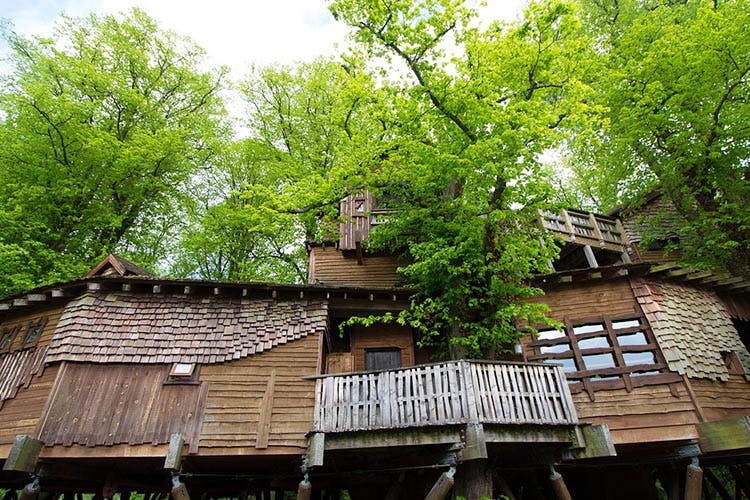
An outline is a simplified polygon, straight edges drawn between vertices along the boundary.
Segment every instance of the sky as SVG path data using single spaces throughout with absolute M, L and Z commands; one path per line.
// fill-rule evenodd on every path
M 137 6 L 157 20 L 162 28 L 170 29 L 184 36 L 188 36 L 207 51 L 210 65 L 226 65 L 230 67 L 235 78 L 244 77 L 251 65 L 264 65 L 276 63 L 289 64 L 300 61 L 309 61 L 317 56 L 335 54 L 345 40 L 346 28 L 335 21 L 327 10 L 325 0 L 59 0 L 0 0 L 0 18 L 10 21 L 15 32 L 25 35 L 50 35 L 55 20 L 62 11 L 77 18 L 91 12 L 102 14 L 118 13 Z M 488 5 L 481 8 L 482 20 L 497 19 L 512 20 L 520 14 L 524 0 L 488 0 Z M 0 44 L 0 56 L 7 56 L 7 47 L 3 40 Z

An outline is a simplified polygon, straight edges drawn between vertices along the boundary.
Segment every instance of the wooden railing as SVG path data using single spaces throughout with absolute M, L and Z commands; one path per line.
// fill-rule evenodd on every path
M 590 213 L 567 210 L 561 210 L 560 214 L 549 212 L 540 212 L 540 218 L 545 229 L 557 233 L 569 242 L 575 242 L 579 240 L 583 244 L 599 244 L 599 246 L 611 246 L 628 247 L 628 239 L 620 220 Z
M 577 417 L 561 366 L 536 363 L 510 363 L 475 361 L 452 361 L 442 363 L 375 372 L 322 376 L 316 380 L 314 432 L 339 432 L 432 426 L 467 423 L 510 424 L 549 424 L 568 425 L 577 423 Z

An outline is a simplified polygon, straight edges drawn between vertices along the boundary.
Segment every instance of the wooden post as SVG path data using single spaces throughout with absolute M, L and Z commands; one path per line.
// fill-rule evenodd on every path
M 551 484 L 556 496 L 557 500 L 572 500 L 572 498 L 562 476 L 554 468 L 554 466 L 550 466 L 550 480 Z
M 456 470 L 453 466 L 447 471 L 442 473 L 426 496 L 424 500 L 442 500 L 446 499 L 454 485 L 454 477 Z
M 173 500 L 191 500 L 185 484 L 180 482 L 179 477 L 177 474 L 172 476 L 172 482 L 173 486 L 171 491 L 171 495 Z
M 27 435 L 17 435 L 8 456 L 3 466 L 3 470 L 8 471 L 12 471 L 32 473 L 35 471 L 38 457 L 43 445 L 42 441 Z
M 36 500 L 38 497 L 41 490 L 39 480 L 38 478 L 34 478 L 32 482 L 26 485 L 21 491 L 18 497 L 18 500 Z
M 497 478 L 497 483 L 499 492 L 502 496 L 507 497 L 507 500 L 517 500 L 517 499 L 512 490 L 502 475 Z
M 698 463 L 698 459 L 693 459 L 692 463 L 687 466 L 684 494 L 684 500 L 700 500 L 701 498 L 703 476 L 703 472 Z
M 486 460 L 480 459 L 460 464 L 457 468 L 457 473 L 455 477 L 455 497 L 462 496 L 467 499 L 479 499 L 483 497 L 493 498 L 492 485 L 492 478 L 491 471 Z
M 311 484 L 306 473 L 300 484 L 299 482 L 297 493 L 297 500 L 310 500 L 311 496 L 312 490 Z
M 590 268 L 599 268 L 598 263 L 594 254 L 593 250 L 590 245 L 584 245 L 583 250 L 588 264 Z

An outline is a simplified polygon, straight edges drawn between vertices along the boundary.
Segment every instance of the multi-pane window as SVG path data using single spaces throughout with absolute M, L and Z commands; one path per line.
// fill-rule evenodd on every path
M 630 391 L 634 387 L 655 384 L 677 382 L 679 375 L 668 372 L 667 366 L 644 316 L 625 317 L 603 317 L 587 320 L 564 319 L 564 330 L 548 329 L 539 331 L 536 340 L 528 346 L 534 350 L 528 359 L 562 364 L 572 393 L 587 391 L 592 398 L 595 390 L 624 388 Z
M 24 340 L 24 346 L 28 346 L 36 344 L 47 322 L 47 318 L 42 318 L 37 322 L 29 324 Z

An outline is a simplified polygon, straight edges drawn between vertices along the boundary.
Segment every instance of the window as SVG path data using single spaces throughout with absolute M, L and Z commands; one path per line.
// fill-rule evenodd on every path
M 179 384 L 192 385 L 198 384 L 199 365 L 195 363 L 188 363 L 178 362 L 172 364 L 171 368 L 164 382 L 165 385 L 175 385 Z
M 0 352 L 3 352 L 9 350 L 18 329 L 18 327 L 7 327 L 0 330 Z
M 621 318 L 603 317 L 592 320 L 577 321 L 565 318 L 565 330 L 542 330 L 538 332 L 537 338 L 530 346 L 534 351 L 527 359 L 562 364 L 572 392 L 587 391 L 592 398 L 595 390 L 624 388 L 630 391 L 634 387 L 652 384 L 677 382 L 680 375 L 669 372 L 665 361 L 644 316 Z
M 366 371 L 379 370 L 395 369 L 401 367 L 401 350 L 397 348 L 391 349 L 369 349 L 365 350 L 365 367 Z
M 29 324 L 24 340 L 24 346 L 28 346 L 36 344 L 40 337 L 48 318 L 42 318 L 37 322 Z

